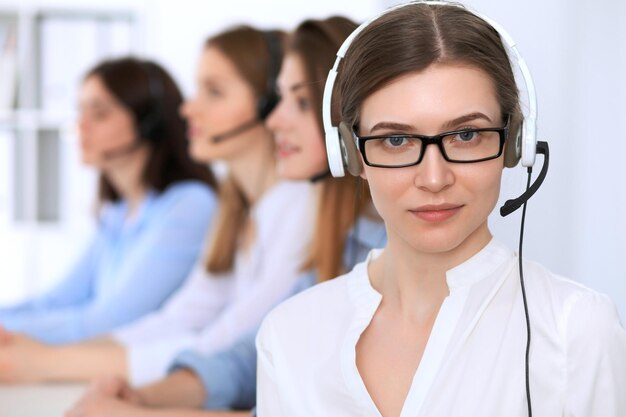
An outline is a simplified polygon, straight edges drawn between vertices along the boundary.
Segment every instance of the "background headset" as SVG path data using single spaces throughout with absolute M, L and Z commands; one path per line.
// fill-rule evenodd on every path
M 352 127 L 341 121 L 338 127 L 332 124 L 331 112 L 332 95 L 340 64 L 353 41 L 364 29 L 384 15 L 401 8 L 417 4 L 421 4 L 463 8 L 488 23 L 500 36 L 511 60 L 515 61 L 525 83 L 528 101 L 528 111 L 523 120 L 514 144 L 508 143 L 504 155 L 504 163 L 506 167 L 515 167 L 521 158 L 521 164 L 527 168 L 528 180 L 525 192 L 517 198 L 506 201 L 500 209 L 501 216 L 506 216 L 523 206 L 518 254 L 520 278 L 527 331 L 527 341 L 525 363 L 526 391 L 528 415 L 532 417 L 532 410 L 529 379 L 529 353 L 531 337 L 529 315 L 523 276 L 522 257 L 523 236 L 527 201 L 538 189 L 545 178 L 549 164 L 549 148 L 547 142 L 538 142 L 536 137 L 537 125 L 537 99 L 533 79 L 526 63 L 517 49 L 515 41 L 501 26 L 489 18 L 460 4 L 431 0 L 416 0 L 390 8 L 360 25 L 344 42 L 338 51 L 336 60 L 328 75 L 324 90 L 322 115 L 326 139 L 326 149 L 331 174 L 335 177 L 343 177 L 346 169 L 352 175 L 359 175 L 362 169 L 361 159 L 354 136 Z M 532 185 L 530 184 L 533 166 L 538 152 L 544 156 L 544 163 L 538 177 Z
M 214 135 L 211 139 L 215 144 L 229 138 L 234 137 L 264 121 L 276 106 L 280 99 L 277 92 L 277 79 L 281 64 L 282 58 L 282 51 L 281 40 L 276 32 L 272 31 L 264 31 L 262 32 L 268 51 L 267 86 L 264 94 L 258 98 L 255 118 L 221 134 Z
M 162 122 L 163 112 L 161 102 L 165 97 L 165 89 L 161 78 L 157 68 L 154 64 L 142 60 L 141 65 L 147 76 L 150 99 L 150 103 L 149 110 L 137 121 L 139 138 L 143 140 L 157 141 L 162 127 Z
M 137 136 L 131 144 L 108 151 L 103 154 L 105 159 L 112 159 L 132 153 L 137 150 L 143 145 L 144 141 L 157 142 L 160 138 L 161 129 L 163 128 L 163 111 L 161 101 L 165 99 L 165 90 L 163 82 L 156 65 L 148 61 L 143 61 L 137 60 L 136 62 L 145 74 L 148 86 L 149 102 L 147 109 L 141 116 L 137 116 L 136 126 Z

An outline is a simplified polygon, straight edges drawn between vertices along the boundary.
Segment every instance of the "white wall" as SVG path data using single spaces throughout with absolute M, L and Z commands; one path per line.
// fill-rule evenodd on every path
M 515 39 L 535 78 L 539 99 L 539 139 L 549 141 L 551 149 L 551 165 L 546 183 L 529 204 L 526 227 L 525 255 L 544 264 L 554 271 L 609 294 L 618 306 L 622 318 L 626 320 L 626 274 L 621 260 L 626 257 L 626 221 L 623 214 L 626 203 L 625 173 L 622 167 L 626 161 L 626 134 L 620 132 L 626 116 L 626 2 L 622 0 L 597 0 L 593 2 L 578 0 L 468 0 L 471 6 L 501 23 Z M 149 55 L 158 59 L 172 71 L 186 93 L 193 91 L 195 64 L 204 37 L 231 24 L 245 22 L 265 27 L 291 27 L 304 17 L 324 17 L 337 12 L 359 20 L 395 2 L 381 0 L 347 1 L 328 0 L 308 1 L 295 0 L 208 2 L 185 0 L 136 1 L 130 3 L 146 13 L 144 47 Z M 512 247 L 516 247 L 519 230 L 519 213 L 504 219 L 492 215 L 491 223 L 494 233 Z M 505 173 L 501 202 L 521 193 L 525 183 L 524 170 L 519 168 Z M 48 4 L 86 4 L 79 1 L 47 0 Z M 91 0 L 90 5 L 110 5 L 111 1 Z M 113 5 L 122 5 L 130 2 L 115 1 Z
M 150 3 L 148 17 L 148 37 L 146 47 L 148 52 L 166 65 L 176 76 L 185 92 L 189 93 L 193 91 L 196 61 L 204 41 L 207 37 L 232 25 L 244 23 L 267 29 L 274 28 L 293 29 L 296 24 L 306 18 L 324 18 L 334 14 L 344 15 L 358 21 L 362 20 L 376 12 L 381 7 L 378 0 L 360 0 L 356 8 L 354 2 L 347 1 L 325 0 L 308 1 L 300 0 L 274 0 L 266 1 L 244 0 L 222 3 L 214 2 L 210 3 L 191 0 L 157 0 Z

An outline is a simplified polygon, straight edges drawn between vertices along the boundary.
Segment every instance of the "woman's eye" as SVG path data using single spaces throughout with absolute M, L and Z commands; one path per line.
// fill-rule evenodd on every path
M 385 140 L 386 144 L 391 146 L 393 147 L 397 147 L 403 145 L 407 140 L 406 138 L 400 137 L 390 137 L 386 139 Z
M 301 111 L 305 111 L 310 109 L 311 107 L 311 101 L 305 98 L 299 98 L 298 101 L 298 106 Z
M 110 113 L 110 109 L 99 108 L 97 109 L 84 110 L 82 113 L 86 116 L 89 117 L 94 120 L 104 120 L 108 117 Z
M 473 131 L 465 131 L 459 133 L 458 136 L 460 140 L 466 142 L 470 141 L 476 137 L 477 133 Z
M 208 98 L 209 97 L 217 97 L 222 95 L 222 90 L 212 83 L 206 83 L 207 84 L 204 84 L 202 89 Z

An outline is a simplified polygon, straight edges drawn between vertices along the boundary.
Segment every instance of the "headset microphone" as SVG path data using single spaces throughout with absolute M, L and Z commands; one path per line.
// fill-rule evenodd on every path
M 544 155 L 544 162 L 539 175 L 533 184 L 520 196 L 514 199 L 507 200 L 500 209 L 500 214 L 504 217 L 512 213 L 521 207 L 526 201 L 532 197 L 542 184 L 546 176 L 549 165 L 549 147 L 547 142 L 541 141 L 537 141 L 536 153 Z M 527 168 L 529 175 L 532 171 L 532 167 Z
M 135 140 L 134 142 L 128 145 L 122 146 L 112 150 L 102 152 L 101 155 L 102 159 L 109 161 L 115 159 L 119 157 L 125 156 L 133 153 L 139 149 L 143 146 L 143 142 L 140 140 Z
M 258 118 L 254 118 L 254 119 L 240 125 L 226 132 L 216 135 L 215 135 L 210 138 L 213 143 L 218 143 L 230 138 L 238 135 L 256 126 L 262 122 L 262 120 Z

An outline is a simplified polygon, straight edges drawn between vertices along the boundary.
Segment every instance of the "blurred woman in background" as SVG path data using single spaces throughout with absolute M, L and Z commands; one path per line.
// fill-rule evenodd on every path
M 284 35 L 276 31 L 266 32 L 242 25 L 207 39 L 199 63 L 196 95 L 182 106 L 181 112 L 189 123 L 190 153 L 195 160 L 207 162 L 221 160 L 227 165 L 228 173 L 220 186 L 218 211 L 205 254 L 198 262 L 182 287 L 157 311 L 112 333 L 109 338 L 73 345 L 53 348 L 19 338 L 0 347 L 0 381 L 82 381 L 105 375 L 115 375 L 130 379 L 136 385 L 163 377 L 177 353 L 190 348 L 208 353 L 225 348 L 244 334 L 257 327 L 267 311 L 290 291 L 301 271 L 311 238 L 315 200 L 309 183 L 282 181 L 277 177 L 274 140 L 262 121 L 276 104 L 275 79 L 282 60 Z
M 156 63 L 132 58 L 124 58 L 102 62 L 88 72 L 81 87 L 79 126 L 82 161 L 100 172 L 98 196 L 98 222 L 96 234 L 79 260 L 57 286 L 44 294 L 17 306 L 0 310 L 0 325 L 8 330 L 25 334 L 43 342 L 56 344 L 76 342 L 104 334 L 117 327 L 127 324 L 156 309 L 178 288 L 188 274 L 197 258 L 215 207 L 215 180 L 207 166 L 194 163 L 187 152 L 188 142 L 185 137 L 186 124 L 177 111 L 183 100 L 180 91 L 168 73 Z
M 319 195 L 314 243 L 308 255 L 307 270 L 293 289 L 292 294 L 321 281 L 325 281 L 351 268 L 354 264 L 363 260 L 370 249 L 384 246 L 386 239 L 384 227 L 372 205 L 370 196 L 356 177 L 333 178 L 329 174 L 324 142 L 321 110 L 324 82 L 339 47 L 346 37 L 356 28 L 356 24 L 344 17 L 333 17 L 321 20 L 306 20 L 300 24 L 289 38 L 285 57 L 277 83 L 282 100 L 268 118 L 267 124 L 274 134 L 277 147 L 279 175 L 284 178 L 314 180 Z M 154 416 L 169 417 L 220 417 L 249 416 L 251 411 L 198 411 L 189 409 L 225 410 L 249 410 L 255 406 L 256 394 L 256 368 L 255 329 L 226 349 L 211 355 L 189 350 L 178 355 L 170 368 L 170 374 L 161 381 L 133 390 L 124 379 L 113 378 L 101 380 L 90 390 L 68 415 L 91 417 L 111 415 L 123 415 L 129 417 Z M 155 406 L 161 410 L 151 410 Z

